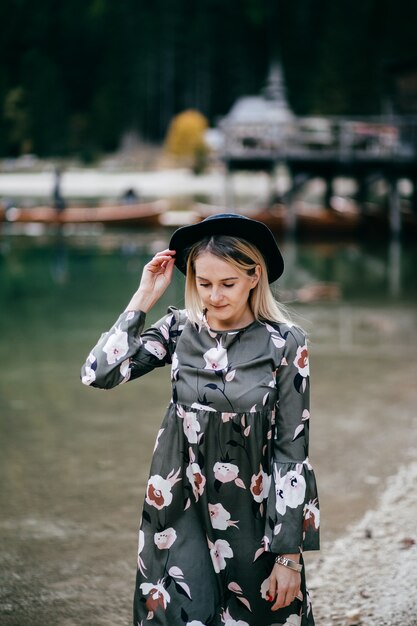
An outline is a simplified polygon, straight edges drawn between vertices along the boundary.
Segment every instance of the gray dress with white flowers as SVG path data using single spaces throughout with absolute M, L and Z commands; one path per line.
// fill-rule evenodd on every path
M 204 319 L 199 326 L 189 321 L 185 312 L 170 308 L 168 315 L 144 332 L 145 315 L 140 312 L 124 312 L 91 352 L 82 371 L 83 384 L 107 389 L 141 376 L 156 367 L 171 363 L 172 399 L 158 434 L 148 482 L 139 535 L 138 567 L 134 609 L 134 626 L 265 626 L 277 622 L 293 626 L 314 626 L 314 621 L 303 572 L 302 577 L 302 600 L 297 599 L 286 608 L 273 613 L 267 597 L 268 581 L 275 554 L 319 549 L 319 509 L 314 474 L 308 458 L 309 400 L 309 368 L 305 337 L 299 328 L 283 324 L 254 322 L 240 330 L 215 332 Z

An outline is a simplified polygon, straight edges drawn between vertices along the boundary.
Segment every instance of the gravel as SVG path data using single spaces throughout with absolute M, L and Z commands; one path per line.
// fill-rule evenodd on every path
M 307 563 L 309 586 L 313 599 L 314 614 L 317 626 L 417 626 L 417 461 L 405 466 L 401 466 L 397 474 L 389 479 L 376 508 L 367 511 L 363 518 L 348 529 L 347 533 L 322 549 L 320 556 Z

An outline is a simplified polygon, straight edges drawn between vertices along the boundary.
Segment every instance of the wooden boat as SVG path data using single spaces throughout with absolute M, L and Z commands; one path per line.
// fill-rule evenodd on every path
M 42 206 L 30 208 L 10 208 L 6 212 L 3 208 L 3 219 L 10 222 L 22 223 L 63 224 L 101 224 L 115 226 L 160 226 L 159 217 L 168 210 L 168 203 L 162 199 L 156 202 L 128 204 L 108 205 L 89 207 L 68 206 L 60 212 L 49 206 Z
M 305 204 L 301 203 L 295 208 L 296 218 L 296 232 L 302 237 L 327 236 L 342 237 L 355 235 L 359 233 L 361 222 L 361 218 L 359 210 L 351 210 L 341 211 L 319 207 L 310 207 Z
M 388 211 L 374 210 L 365 211 L 363 217 L 363 229 L 366 235 L 377 236 L 384 238 L 387 238 L 391 236 L 390 224 Z M 417 234 L 417 215 L 410 210 L 402 210 L 400 215 L 401 225 L 401 236 L 407 238 L 416 238 Z
M 302 202 L 294 204 L 293 214 L 282 204 L 276 204 L 269 207 L 257 209 L 240 209 L 235 212 L 265 223 L 274 233 L 285 233 L 292 229 L 293 222 L 296 233 L 302 237 L 309 236 L 348 236 L 358 233 L 360 225 L 360 215 L 359 211 L 351 209 L 343 211 L 310 206 Z M 195 206 L 195 210 L 200 220 L 217 213 L 226 211 L 223 207 L 212 205 L 205 205 L 200 203 Z

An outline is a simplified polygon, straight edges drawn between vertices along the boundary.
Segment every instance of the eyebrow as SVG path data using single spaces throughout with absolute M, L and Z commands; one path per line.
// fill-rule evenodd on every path
M 239 278 L 237 277 L 230 277 L 226 278 L 220 279 L 220 282 L 225 282 L 231 280 L 236 280 Z M 198 276 L 197 274 L 196 278 L 200 280 L 207 281 L 205 282 L 210 282 L 210 280 L 201 276 Z

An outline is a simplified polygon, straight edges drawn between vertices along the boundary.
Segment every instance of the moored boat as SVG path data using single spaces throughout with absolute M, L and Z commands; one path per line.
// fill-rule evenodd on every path
M 29 208 L 21 208 L 13 207 L 3 211 L 3 219 L 12 222 L 20 223 L 65 224 L 101 224 L 115 226 L 158 226 L 160 216 L 168 210 L 168 203 L 162 199 L 154 202 L 111 205 L 88 207 L 69 206 L 59 211 L 49 206 L 41 206 Z
M 360 226 L 360 214 L 358 210 L 351 210 L 341 211 L 311 206 L 301 202 L 293 204 L 292 213 L 284 204 L 276 204 L 269 207 L 254 209 L 241 209 L 234 211 L 265 223 L 276 234 L 288 232 L 293 226 L 297 234 L 301 236 L 348 236 L 358 233 Z M 213 214 L 225 211 L 223 207 L 212 205 L 199 204 L 194 207 L 199 219 L 203 219 Z

